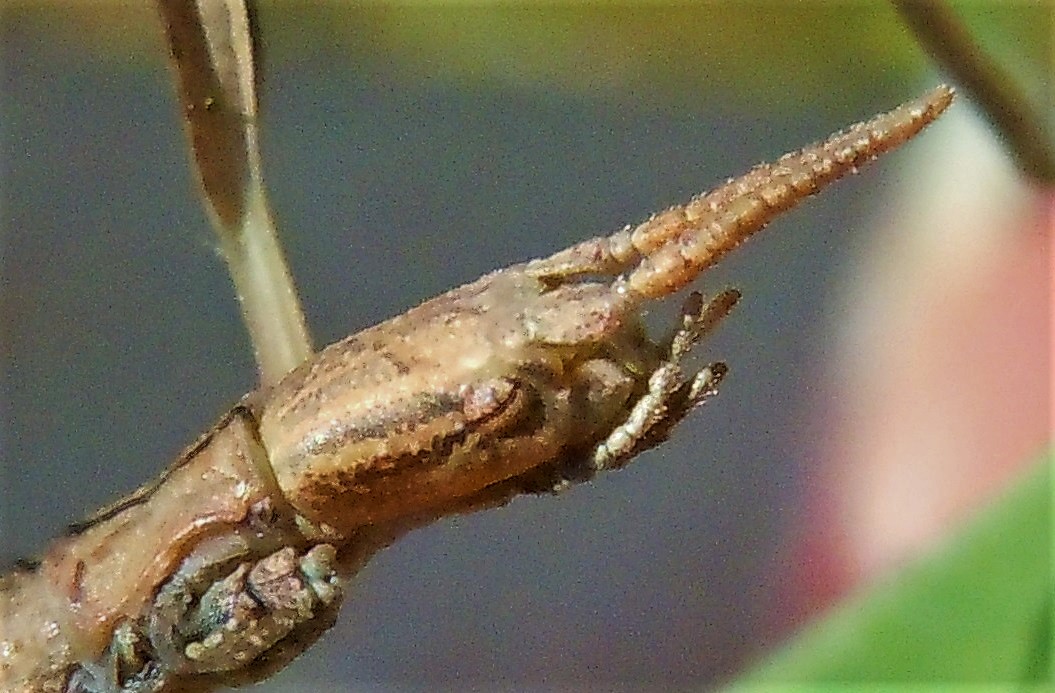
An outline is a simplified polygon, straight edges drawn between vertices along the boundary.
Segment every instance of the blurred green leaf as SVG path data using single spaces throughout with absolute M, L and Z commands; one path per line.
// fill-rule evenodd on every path
M 805 103 L 845 101 L 846 96 L 903 98 L 906 77 L 927 81 L 924 71 L 936 69 L 887 0 L 848 2 L 788 2 L 784 0 L 728 0 L 699 3 L 486 3 L 467 6 L 440 4 L 319 5 L 317 15 L 282 13 L 281 23 L 310 21 L 288 35 L 313 36 L 342 49 L 378 61 L 378 68 L 475 84 L 490 81 L 512 83 L 521 88 L 554 89 L 599 94 L 618 94 L 621 100 L 687 105 L 720 102 L 734 106 L 799 106 Z M 1048 74 L 1050 57 L 1049 17 L 1043 3 L 964 2 L 953 2 L 956 11 L 983 46 L 1025 79 Z M 333 12 L 321 31 L 317 19 Z M 299 41 L 293 49 L 304 52 L 305 42 Z M 276 11 L 288 5 L 275 2 Z
M 788 646 L 736 683 L 736 689 L 766 684 L 870 682 L 881 683 L 1038 683 L 1051 680 L 1053 673 L 1052 644 L 1052 614 L 1055 585 L 1052 569 L 1052 468 L 1054 458 L 1048 457 L 1036 470 L 939 552 L 900 574 L 896 579 L 843 606 L 795 638 Z
M 400 3 L 336 3 L 325 0 L 260 0 L 258 8 L 269 60 L 303 60 L 312 54 L 352 56 L 390 80 L 402 74 L 474 84 L 507 83 L 521 89 L 557 90 L 614 95 L 622 103 L 644 102 L 665 105 L 723 104 L 731 108 L 792 108 L 871 99 L 871 103 L 906 98 L 905 81 L 913 78 L 930 85 L 926 70 L 936 70 L 887 0 L 858 0 L 854 2 L 789 2 L 785 0 L 714 0 L 698 3 Z M 9 27 L 24 22 L 75 29 L 58 41 L 90 44 L 95 51 L 113 56 L 116 69 L 145 54 L 151 59 L 138 63 L 154 70 L 159 34 L 142 28 L 156 25 L 152 4 L 125 0 L 9 0 L 0 6 Z M 950 2 L 976 40 L 1039 99 L 1050 93 L 1052 43 L 1050 3 L 954 0 Z

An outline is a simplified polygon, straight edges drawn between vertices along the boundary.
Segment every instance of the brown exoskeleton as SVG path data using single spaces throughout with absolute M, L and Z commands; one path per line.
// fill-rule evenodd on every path
M 608 237 L 592 239 L 542 259 L 500 270 L 326 348 L 272 387 L 250 393 L 156 481 L 78 525 L 43 556 L 0 580 L 5 617 L 0 635 L 0 683 L 3 690 L 122 692 L 198 690 L 260 678 L 298 654 L 332 623 L 342 598 L 342 580 L 378 550 L 409 530 L 448 515 L 498 505 L 519 494 L 556 491 L 620 465 L 665 440 L 675 425 L 714 393 L 727 368 L 719 362 L 688 373 L 682 359 L 732 308 L 740 294 L 729 289 L 708 300 L 693 292 L 685 302 L 680 323 L 665 340 L 651 340 L 639 320 L 644 305 L 686 288 L 698 275 L 784 210 L 919 132 L 950 104 L 953 92 L 943 86 L 915 101 L 729 181 L 713 191 Z

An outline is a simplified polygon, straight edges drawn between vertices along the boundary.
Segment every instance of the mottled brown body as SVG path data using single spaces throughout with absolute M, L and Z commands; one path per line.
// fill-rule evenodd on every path
M 732 180 L 714 191 L 608 237 L 592 239 L 552 256 L 495 272 L 325 349 L 270 389 L 250 394 L 157 483 L 120 502 L 54 545 L 37 568 L 14 573 L 0 582 L 4 618 L 0 641 L 0 686 L 5 690 L 161 691 L 249 680 L 285 663 L 330 624 L 341 597 L 334 544 L 347 572 L 403 532 L 442 516 L 499 504 L 519 493 L 556 490 L 618 466 L 663 440 L 687 413 L 712 395 L 726 367 L 714 363 L 695 374 L 684 373 L 681 359 L 730 310 L 740 294 L 729 289 L 707 302 L 694 293 L 685 304 L 681 323 L 667 340 L 652 341 L 639 323 L 643 303 L 682 290 L 705 269 L 793 204 L 911 137 L 945 109 L 953 94 L 941 87 L 922 98 Z
M 660 361 L 660 351 L 638 331 L 636 319 L 606 285 L 584 285 L 548 293 L 543 281 L 519 266 L 492 274 L 332 346 L 286 378 L 262 409 L 261 434 L 270 451 L 278 483 L 304 514 L 346 536 L 363 526 L 392 522 L 411 514 L 434 512 L 504 480 L 532 470 L 574 448 L 580 458 L 617 424 L 631 398 L 644 390 L 638 374 L 649 374 Z M 581 319 L 564 327 L 553 326 L 551 313 L 565 310 Z M 592 367 L 601 363 L 612 365 L 604 371 Z
M 38 565 L 0 579 L 0 594 L 13 600 L 5 606 L 0 683 L 23 682 L 25 690 L 62 690 L 71 662 L 96 660 L 109 644 L 116 627 L 122 622 L 138 620 L 151 610 L 160 585 L 197 551 L 216 551 L 217 544 L 253 544 L 257 553 L 287 545 L 302 547 L 306 541 L 294 525 L 294 514 L 279 494 L 258 437 L 255 420 L 245 407 L 237 407 L 187 450 L 161 478 L 72 529 L 70 535 L 55 542 Z

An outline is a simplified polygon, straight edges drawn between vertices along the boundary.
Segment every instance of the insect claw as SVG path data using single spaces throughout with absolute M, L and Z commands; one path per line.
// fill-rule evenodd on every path
M 689 385 L 687 400 L 688 405 L 686 412 L 690 411 L 718 393 L 718 385 L 728 372 L 728 366 L 723 362 L 714 362 L 698 372 Z
M 705 304 L 701 292 L 694 291 L 686 298 L 682 308 L 682 326 L 676 329 L 664 343 L 671 356 L 679 360 L 686 354 L 722 320 L 729 314 L 738 302 L 742 295 L 738 289 L 728 287 L 713 297 Z
M 658 365 L 649 377 L 646 391 L 634 404 L 624 421 L 613 429 L 606 439 L 596 446 L 591 462 L 592 473 L 620 467 L 641 452 L 655 446 L 665 440 L 671 429 L 692 410 L 717 393 L 717 386 L 728 370 L 724 363 L 712 363 L 688 379 L 682 368 L 682 361 L 703 336 L 715 327 L 732 309 L 740 297 L 740 291 L 730 288 L 721 292 L 705 303 L 701 294 L 694 292 L 687 297 L 682 309 L 681 324 L 666 342 L 666 359 Z

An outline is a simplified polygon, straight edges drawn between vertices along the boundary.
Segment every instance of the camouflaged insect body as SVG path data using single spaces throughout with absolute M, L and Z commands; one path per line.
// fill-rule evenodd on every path
M 681 291 L 706 269 L 784 210 L 915 135 L 949 105 L 953 93 L 945 87 L 733 180 L 698 198 L 610 236 L 592 239 L 542 259 L 494 272 L 324 349 L 269 389 L 249 394 L 157 481 L 101 512 L 52 545 L 40 561 L 2 578 L 3 630 L 0 634 L 0 689 L 18 691 L 89 691 L 96 693 L 196 690 L 262 678 L 287 663 L 332 624 L 343 596 L 341 579 L 402 533 L 446 515 L 500 505 L 519 493 L 557 491 L 629 462 L 635 455 L 663 441 L 687 413 L 713 395 L 727 368 L 720 362 L 686 372 L 682 359 L 733 307 L 740 293 L 726 289 L 708 300 L 691 293 L 669 338 L 650 339 L 639 319 L 648 302 Z

